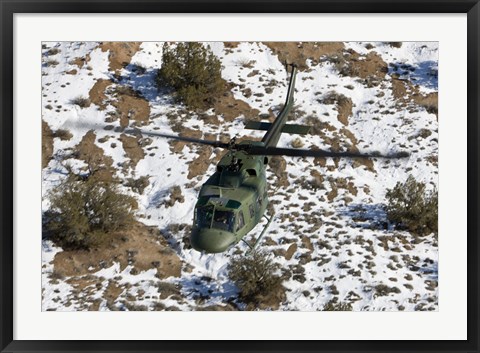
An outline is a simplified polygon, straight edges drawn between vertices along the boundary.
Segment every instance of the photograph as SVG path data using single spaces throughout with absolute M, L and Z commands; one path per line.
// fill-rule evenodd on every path
M 360 42 L 102 42 L 44 41 L 37 46 L 41 63 L 41 211 L 42 218 L 41 251 L 41 311 L 353 311 L 388 312 L 439 311 L 438 178 L 439 143 L 438 82 L 439 41 L 378 42 L 365 40 Z

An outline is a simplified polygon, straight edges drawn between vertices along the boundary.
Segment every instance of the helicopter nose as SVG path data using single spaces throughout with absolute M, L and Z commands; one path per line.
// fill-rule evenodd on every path
M 220 253 L 224 251 L 236 241 L 236 239 L 233 234 L 224 231 L 213 229 L 203 229 L 193 228 L 191 235 L 191 242 L 192 246 L 195 250 L 202 251 L 209 253 Z

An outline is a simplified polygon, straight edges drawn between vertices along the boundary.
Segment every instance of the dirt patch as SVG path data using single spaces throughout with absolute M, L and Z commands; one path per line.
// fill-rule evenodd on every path
M 109 71 L 116 71 L 120 70 L 130 63 L 132 58 L 139 49 L 142 42 L 102 42 L 99 47 L 104 52 L 109 51 Z
M 297 250 L 298 247 L 296 243 L 292 243 L 288 248 L 286 252 L 285 257 L 286 260 L 290 260 Z
M 199 175 L 204 175 L 208 169 L 210 163 L 210 159 L 213 149 L 212 147 L 208 146 L 199 147 L 197 152 L 199 155 L 194 160 L 189 163 L 188 168 L 188 174 L 186 178 L 191 179 Z
M 237 48 L 240 43 L 241 42 L 224 42 L 224 47 L 227 48 L 234 49 L 232 48 Z
M 102 79 L 98 79 L 90 90 L 89 94 L 89 98 L 90 102 L 98 106 L 100 110 L 104 110 L 106 108 L 107 104 L 105 101 L 107 100 L 107 97 L 105 93 L 108 87 L 110 87 L 114 83 L 110 80 Z
M 119 286 L 113 281 L 109 281 L 108 285 L 103 295 L 103 298 L 107 300 L 108 303 L 113 304 L 115 301 L 120 295 L 124 290 L 125 289 Z
M 77 57 L 70 61 L 69 63 L 70 65 L 74 65 L 78 67 L 80 70 L 84 65 L 88 64 L 91 59 L 90 55 L 88 54 L 84 57 Z
M 113 161 L 111 157 L 104 155 L 104 150 L 95 144 L 96 138 L 95 131 L 91 130 L 85 134 L 79 144 L 75 148 L 77 158 L 84 161 L 88 166 L 88 170 L 91 175 L 95 174 L 98 181 L 111 181 L 114 174 L 114 170 L 112 167 Z
M 392 92 L 394 97 L 397 101 L 397 103 L 400 107 L 404 107 L 412 102 L 418 106 L 425 108 L 428 112 L 436 115 L 438 120 L 438 92 L 433 92 L 425 95 L 420 92 L 418 86 L 414 86 L 410 81 L 398 79 L 399 78 L 392 78 Z
M 302 236 L 301 239 L 303 247 L 307 249 L 311 252 L 314 250 L 313 244 L 311 243 L 310 238 L 306 236 Z
M 121 272 L 129 265 L 133 266 L 132 274 L 152 269 L 156 269 L 158 278 L 166 278 L 171 276 L 179 277 L 181 273 L 182 263 L 180 259 L 174 251 L 168 247 L 166 240 L 162 237 L 156 227 L 148 227 L 138 222 L 127 229 L 117 232 L 111 237 L 110 242 L 106 243 L 100 248 L 88 251 L 87 250 L 65 251 L 56 254 L 53 263 L 55 271 L 65 276 L 86 276 L 98 271 L 103 268 L 111 267 L 115 263 L 119 263 Z
M 286 171 L 286 161 L 283 157 L 279 156 L 272 156 L 269 161 L 269 165 L 272 171 L 278 179 L 277 183 L 275 184 L 281 187 L 288 187 L 290 184 L 288 180 L 288 174 Z
M 263 42 L 267 47 L 271 49 L 274 54 L 278 56 L 279 61 L 283 63 L 286 62 L 290 64 L 292 63 L 297 65 L 299 70 L 304 70 L 308 68 L 306 60 L 310 59 L 314 63 L 319 61 L 322 56 L 327 55 L 331 55 L 342 52 L 345 47 L 343 43 L 339 42 Z
M 66 71 L 66 74 L 71 75 L 75 75 L 77 74 L 77 70 L 75 69 L 71 69 L 73 70 Z
M 52 159 L 53 151 L 53 133 L 48 124 L 43 120 L 42 121 L 42 169 L 46 167 L 51 159 Z
M 349 59 L 351 69 L 355 76 L 359 77 L 363 79 L 378 79 L 379 81 L 383 80 L 388 72 L 388 65 L 383 60 L 380 55 L 373 51 L 374 52 L 370 52 L 365 56 L 361 56 L 357 53 L 353 52 Z
M 140 136 L 135 137 L 126 135 L 122 133 L 119 139 L 122 143 L 123 148 L 128 158 L 130 158 L 131 163 L 129 164 L 132 169 L 134 169 L 139 161 L 144 158 L 145 154 L 142 148 L 139 143 L 140 139 Z
M 165 204 L 166 207 L 172 207 L 177 201 L 181 203 L 185 202 L 183 201 L 185 200 L 181 190 L 180 186 L 177 185 L 172 188 L 170 198 Z
M 436 115 L 438 120 L 438 92 L 433 92 L 426 95 L 418 94 L 414 94 L 412 97 L 413 101 L 418 105 L 425 108 L 428 112 Z
M 140 124 L 144 124 L 149 121 L 150 113 L 150 106 L 147 100 L 139 95 L 131 89 L 127 88 L 116 92 L 117 100 L 112 101 L 112 105 L 116 108 L 117 115 L 120 120 L 120 124 L 123 129 L 128 126 L 130 120 L 134 120 Z
M 245 102 L 241 100 L 235 99 L 232 92 L 226 92 L 223 96 L 217 99 L 214 105 L 214 112 L 218 115 L 222 115 L 225 120 L 230 122 L 241 115 L 248 119 L 255 119 L 259 117 L 260 111 L 251 107 Z
M 348 119 L 352 114 L 352 109 L 353 105 L 351 99 L 344 96 L 339 100 L 337 102 L 337 106 L 338 114 L 337 119 L 343 124 L 347 126 L 348 124 Z
M 336 105 L 336 109 L 338 113 L 337 118 L 343 125 L 348 125 L 348 119 L 352 114 L 352 109 L 353 105 L 352 100 L 344 95 L 339 93 L 335 91 L 330 91 L 323 98 L 316 100 L 321 104 Z M 320 133 L 324 133 L 323 131 L 319 131 Z
M 180 127 L 176 129 L 171 128 L 178 133 L 180 137 L 188 137 L 192 138 L 201 139 L 203 134 L 200 130 L 195 130 L 188 128 L 184 127 Z M 185 145 L 190 145 L 188 146 L 192 145 L 186 142 L 174 140 L 169 140 L 170 146 L 170 150 L 174 153 L 181 153 Z

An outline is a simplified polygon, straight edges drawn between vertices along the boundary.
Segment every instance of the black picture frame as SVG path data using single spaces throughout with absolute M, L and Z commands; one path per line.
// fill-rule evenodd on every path
M 0 0 L 1 22 L 1 88 L 0 103 L 2 115 L 0 121 L 1 180 L 0 185 L 1 205 L 0 222 L 1 226 L 0 241 L 1 252 L 0 267 L 0 346 L 1 352 L 94 352 L 131 352 L 228 351 L 245 352 L 281 351 L 296 352 L 305 351 L 334 352 L 479 352 L 479 311 L 478 298 L 479 276 L 478 207 L 479 179 L 478 175 L 479 139 L 479 60 L 480 5 L 478 0 L 324 0 L 232 0 L 159 0 L 83 1 L 49 0 L 27 1 Z M 468 259 L 467 340 L 463 341 L 270 341 L 104 341 L 27 341 L 13 340 L 14 319 L 13 314 L 13 206 L 15 201 L 13 195 L 14 176 L 13 171 L 13 66 L 13 18 L 15 13 L 133 13 L 141 13 L 273 13 L 467 13 L 468 105 L 467 109 L 468 117 L 468 243 L 467 247 Z

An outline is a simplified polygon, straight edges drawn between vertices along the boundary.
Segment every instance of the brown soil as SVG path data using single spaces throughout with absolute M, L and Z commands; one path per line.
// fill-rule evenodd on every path
M 248 119 L 252 119 L 257 118 L 260 112 L 258 110 L 251 107 L 245 102 L 240 100 L 235 99 L 232 92 L 227 92 L 215 102 L 214 106 L 214 110 L 215 114 L 220 115 L 227 121 L 232 121 L 236 118 L 241 115 Z
M 383 60 L 380 55 L 373 51 L 374 52 L 370 52 L 365 56 L 360 56 L 358 53 L 354 52 L 348 59 L 352 71 L 354 75 L 364 79 L 371 78 L 376 78 L 380 80 L 384 80 L 385 76 L 388 71 L 388 66 Z M 362 60 L 358 59 L 362 58 Z
M 46 167 L 51 159 L 52 159 L 53 151 L 53 135 L 52 131 L 47 123 L 43 120 L 42 121 L 42 169 Z
M 116 299 L 121 295 L 124 290 L 125 289 L 119 286 L 113 281 L 109 281 L 108 285 L 103 295 L 103 298 L 107 300 L 107 302 L 113 304 Z
M 278 179 L 276 183 L 277 186 L 282 187 L 288 187 L 290 184 L 288 180 L 288 174 L 286 171 L 286 165 L 287 165 L 286 161 L 283 157 L 279 156 L 272 156 L 269 160 L 269 167 L 270 167 L 272 171 Z
M 198 148 L 197 153 L 200 155 L 188 164 L 188 174 L 187 179 L 191 179 L 199 175 L 204 175 L 208 169 L 210 163 L 210 159 L 213 149 L 212 147 L 208 146 L 202 146 Z
M 99 47 L 104 52 L 109 51 L 109 71 L 115 71 L 120 70 L 124 67 L 129 64 L 132 58 L 135 54 L 140 48 L 141 42 L 102 42 Z
M 109 87 L 114 83 L 110 80 L 101 79 L 97 80 L 90 90 L 89 95 L 90 102 L 98 106 L 100 110 L 104 110 L 105 109 L 107 104 L 106 103 L 107 97 L 105 93 L 108 87 Z
M 313 244 L 311 243 L 310 238 L 306 236 L 302 236 L 301 239 L 302 243 L 304 248 L 308 249 L 310 252 L 314 250 Z
M 77 74 L 77 70 L 75 69 L 74 69 L 67 71 L 66 74 L 71 75 L 75 75 Z
M 138 222 L 127 229 L 119 231 L 111 236 L 110 241 L 103 244 L 100 248 L 88 251 L 87 250 L 65 251 L 56 254 L 53 263 L 55 271 L 65 276 L 85 276 L 98 271 L 102 268 L 111 267 L 114 262 L 118 262 L 122 271 L 130 264 L 134 267 L 135 272 L 145 271 L 156 268 L 158 278 L 166 278 L 171 276 L 179 277 L 181 273 L 182 262 L 175 252 L 169 248 L 167 242 L 160 234 L 156 227 L 148 227 Z
M 140 136 L 135 137 L 126 135 L 122 133 L 119 138 L 122 143 L 123 147 L 128 158 L 130 158 L 131 163 L 130 164 L 131 168 L 134 169 L 139 161 L 144 158 L 145 154 L 142 148 L 139 144 Z
M 263 42 L 266 46 L 270 48 L 274 54 L 278 56 L 279 61 L 283 63 L 286 62 L 290 64 L 292 63 L 297 65 L 299 70 L 304 70 L 308 68 L 306 61 L 308 59 L 318 62 L 321 57 L 325 55 L 330 55 L 343 52 L 344 44 L 340 42 L 267 42 Z
M 185 200 L 183 195 L 182 194 L 180 186 L 177 185 L 172 188 L 170 198 L 165 204 L 166 207 L 171 207 L 178 201 L 179 203 L 183 203 L 184 201 Z
M 69 62 L 72 65 L 76 65 L 80 70 L 86 63 L 87 65 L 90 60 L 91 59 L 89 54 L 88 54 L 84 57 L 79 57 L 75 58 Z
M 241 42 L 224 42 L 224 44 L 225 48 L 229 48 L 234 49 L 232 48 L 237 48 L 240 43 Z
M 438 120 L 438 92 L 434 92 L 424 95 L 419 91 L 418 87 L 413 85 L 410 81 L 403 80 L 396 78 L 392 78 L 392 91 L 394 98 L 398 101 L 399 106 L 404 107 L 409 103 L 412 102 L 421 107 L 425 108 L 427 111 L 436 115 Z
M 150 113 L 150 106 L 148 101 L 129 87 L 116 85 L 110 80 L 99 79 L 90 90 L 89 95 L 90 101 L 98 106 L 100 110 L 104 110 L 108 104 L 112 104 L 116 108 L 114 117 L 120 120 L 121 127 L 124 128 L 129 125 L 130 120 L 134 120 L 142 125 L 149 121 Z M 116 99 L 110 99 L 112 98 L 106 95 L 112 93 Z M 109 92 L 111 87 L 115 86 L 115 92 Z
M 342 99 L 337 102 L 337 106 L 338 114 L 337 119 L 343 124 L 347 126 L 348 124 L 348 119 L 352 114 L 352 109 L 353 105 L 351 99 L 346 97 L 342 97 L 344 98 Z
M 198 139 L 202 138 L 203 133 L 199 130 L 193 130 L 189 128 L 184 127 L 180 127 L 176 129 L 171 128 L 175 131 L 178 132 L 179 136 L 186 137 L 196 138 Z M 171 151 L 174 153 L 181 153 L 185 145 L 189 144 L 186 142 L 174 140 L 170 140 Z
M 286 252 L 285 257 L 286 260 L 290 260 L 297 250 L 297 245 L 296 243 L 292 243 L 288 248 Z
M 78 159 L 85 161 L 87 164 L 91 174 L 95 174 L 96 179 L 103 181 L 111 181 L 114 174 L 114 171 L 112 167 L 113 161 L 111 157 L 104 155 L 104 150 L 95 144 L 96 136 L 95 131 L 91 130 L 86 133 L 80 142 L 75 148 L 78 155 Z
M 119 94 L 117 92 L 117 100 L 112 102 L 112 105 L 115 107 L 120 118 L 120 124 L 123 129 L 128 126 L 130 120 L 134 120 L 139 123 L 144 124 L 149 121 L 150 113 L 150 107 L 148 101 L 142 97 L 137 95 L 132 91 L 130 90 L 125 93 Z

